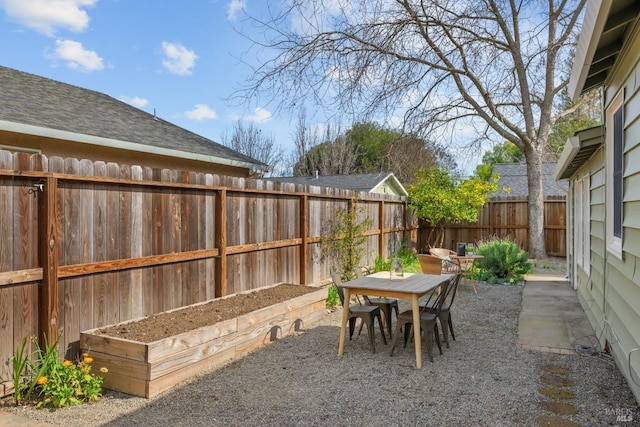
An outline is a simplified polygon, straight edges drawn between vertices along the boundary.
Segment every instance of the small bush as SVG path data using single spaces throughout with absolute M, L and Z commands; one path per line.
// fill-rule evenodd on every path
M 421 268 L 418 260 L 414 253 L 407 248 L 404 240 L 401 248 L 398 252 L 394 254 L 388 259 L 384 259 L 380 257 L 376 258 L 374 266 L 374 272 L 385 271 L 390 271 L 392 260 L 398 258 L 401 260 L 404 272 L 410 273 L 421 272 Z
M 59 408 L 70 405 L 76 405 L 97 400 L 101 397 L 103 378 L 101 374 L 91 374 L 91 364 L 94 360 L 85 352 L 77 363 L 67 360 L 62 361 L 57 349 L 62 333 L 61 331 L 54 343 L 49 343 L 45 336 L 42 348 L 35 337 L 30 338 L 36 350 L 31 355 L 27 350 L 27 339 L 23 340 L 21 345 L 16 351 L 13 357 L 14 377 L 14 401 L 17 405 L 29 402 L 31 394 L 34 390 L 40 395 L 40 399 L 37 403 L 37 407 Z M 109 371 L 102 367 L 99 371 L 103 374 Z
M 528 260 L 528 254 L 524 251 L 515 243 L 507 239 L 494 238 L 490 240 L 479 243 L 477 247 L 477 254 L 485 257 L 482 259 L 478 259 L 475 269 L 475 279 L 485 281 L 491 283 L 506 283 L 515 284 L 520 282 L 531 270 L 531 266 Z
M 338 305 L 339 298 L 337 288 L 333 285 L 328 287 L 328 293 L 326 301 L 326 307 L 330 308 L 335 307 Z

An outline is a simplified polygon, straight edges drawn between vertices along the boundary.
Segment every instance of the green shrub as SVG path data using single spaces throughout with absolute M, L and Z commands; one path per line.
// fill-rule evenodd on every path
M 339 298 L 337 288 L 332 285 L 328 287 L 328 295 L 326 299 L 326 307 L 330 308 L 332 307 L 336 307 L 338 304 Z
M 477 259 L 474 276 L 478 280 L 486 281 L 490 283 L 506 283 L 515 284 L 520 282 L 531 270 L 531 266 L 528 260 L 528 254 L 524 251 L 515 243 L 507 239 L 492 238 L 491 240 L 480 242 L 477 247 L 477 254 L 485 257 L 481 259 Z
M 27 352 L 27 339 L 23 339 L 21 347 L 17 348 L 13 357 L 14 377 L 18 377 L 14 381 L 14 401 L 17 405 L 28 402 L 32 391 L 37 391 L 41 398 L 37 403 L 37 407 L 43 407 L 58 408 L 70 405 L 74 405 L 98 400 L 101 396 L 103 379 L 102 374 L 91 374 L 91 364 L 93 360 L 88 353 L 84 353 L 81 360 L 74 362 L 67 360 L 62 360 L 57 348 L 62 335 L 61 331 L 54 343 L 49 343 L 45 336 L 42 348 L 35 337 L 30 337 L 35 349 L 32 355 Z M 106 368 L 101 368 L 99 372 L 104 373 L 108 372 Z
M 398 258 L 401 260 L 404 272 L 410 273 L 421 272 L 421 268 L 418 260 L 414 253 L 406 247 L 406 241 L 403 241 L 402 245 L 399 251 L 386 260 L 380 257 L 376 258 L 374 266 L 374 272 L 385 271 L 390 271 L 392 260 Z

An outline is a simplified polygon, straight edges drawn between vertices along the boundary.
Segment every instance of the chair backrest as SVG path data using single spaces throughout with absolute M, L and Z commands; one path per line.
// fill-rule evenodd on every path
M 337 290 L 340 301 L 342 306 L 344 306 L 344 294 L 343 290 L 341 277 L 340 273 L 336 272 L 337 271 L 332 271 L 331 274 L 332 279 Z
M 455 255 L 456 253 L 457 252 L 448 249 L 442 248 L 430 248 L 429 251 L 430 254 L 438 257 L 443 258 L 446 256 Z
M 459 273 L 449 280 L 443 301 L 443 304 L 447 303 L 450 308 L 454 301 L 462 274 Z
M 442 270 L 442 259 L 438 257 L 432 255 L 424 254 L 416 254 L 417 257 L 420 263 L 421 269 L 422 269 L 422 273 L 427 274 L 441 274 Z

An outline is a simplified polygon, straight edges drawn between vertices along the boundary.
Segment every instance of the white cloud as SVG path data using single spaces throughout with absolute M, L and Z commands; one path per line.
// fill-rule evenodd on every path
M 236 21 L 238 13 L 246 8 L 246 0 L 231 0 L 228 5 L 227 8 L 227 19 L 231 21 Z
M 186 48 L 182 45 L 177 43 L 162 42 L 162 48 L 165 56 L 162 63 L 165 68 L 172 73 L 180 75 L 190 75 L 198 57 L 193 51 Z
M 143 98 L 137 97 L 137 96 L 132 98 L 130 97 L 125 97 L 127 96 L 120 98 L 122 101 L 138 108 L 142 108 L 148 104 L 148 100 Z
M 189 119 L 198 121 L 210 119 L 217 119 L 217 113 L 206 104 L 196 104 L 194 109 L 184 113 L 185 117 Z
M 245 117 L 246 120 L 252 122 L 262 123 L 267 121 L 271 119 L 272 115 L 270 112 L 260 107 L 254 109 L 254 114 Z
M 89 23 L 89 17 L 84 8 L 94 6 L 97 0 L 1 0 L 0 5 L 10 19 L 48 36 L 55 35 L 56 30 L 60 28 L 78 32 L 84 31 L 87 27 Z
M 68 67 L 72 69 L 76 69 L 84 72 L 99 71 L 104 68 L 103 59 L 94 51 L 85 49 L 80 42 L 69 40 L 56 40 L 56 49 L 52 59 L 59 59 L 65 61 Z

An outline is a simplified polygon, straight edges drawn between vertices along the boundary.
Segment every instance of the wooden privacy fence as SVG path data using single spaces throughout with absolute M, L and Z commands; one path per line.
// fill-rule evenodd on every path
M 528 200 L 526 196 L 510 196 L 499 198 L 493 198 L 481 209 L 478 221 L 474 223 L 463 222 L 459 224 L 444 224 L 444 246 L 450 249 L 456 249 L 457 242 L 476 242 L 494 236 L 511 239 L 527 250 L 529 243 L 529 227 Z M 566 196 L 547 196 L 544 201 L 544 223 L 545 243 L 547 254 L 551 256 L 566 257 Z M 426 223 L 421 223 L 421 227 L 418 247 L 425 248 L 432 228 Z
M 372 264 L 378 255 L 385 257 L 399 248 L 403 237 L 416 242 L 418 223 L 411 215 L 404 198 L 386 195 L 354 193 L 350 191 L 125 165 L 0 151 L 0 361 L 0 383 L 12 379 L 10 359 L 16 346 L 26 337 L 48 335 L 54 337 L 63 328 L 62 349 L 70 348 L 70 358 L 77 351 L 80 331 L 86 330 L 180 307 L 247 290 L 282 282 L 309 284 L 327 279 L 333 262 L 322 258 L 320 240 L 325 226 L 338 210 L 356 208 L 371 219 L 373 225 L 367 231 L 363 263 Z

